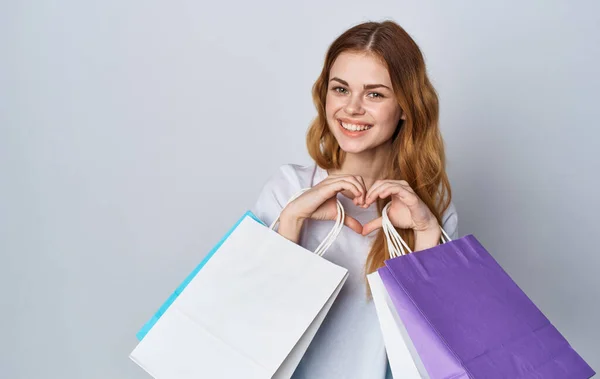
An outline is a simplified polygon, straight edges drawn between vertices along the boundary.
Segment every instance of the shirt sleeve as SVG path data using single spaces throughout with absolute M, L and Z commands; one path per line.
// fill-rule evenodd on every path
M 289 200 L 300 188 L 300 187 L 293 168 L 291 165 L 282 165 L 264 184 L 251 210 L 257 217 L 267 225 L 271 225 L 274 220 L 278 218 L 281 212 Z
M 459 238 L 458 229 L 458 218 L 456 208 L 453 202 L 451 202 L 448 208 L 444 213 L 442 219 L 442 227 L 444 230 L 452 240 Z

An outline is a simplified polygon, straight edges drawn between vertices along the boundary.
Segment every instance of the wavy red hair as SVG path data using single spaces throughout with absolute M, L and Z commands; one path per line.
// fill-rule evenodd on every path
M 427 75 L 423 56 L 417 44 L 403 28 L 393 21 L 368 22 L 357 25 L 344 32 L 332 43 L 327 52 L 321 74 L 313 85 L 312 92 L 313 100 L 318 113 L 308 130 L 306 142 L 309 154 L 319 166 L 325 169 L 339 169 L 344 161 L 345 153 L 341 149 L 328 127 L 325 110 L 325 104 L 331 67 L 338 56 L 343 52 L 356 52 L 367 53 L 381 60 L 388 69 L 397 101 L 406 116 L 406 120 L 400 120 L 392 139 L 392 158 L 386 170 L 384 179 L 406 180 L 436 217 L 441 226 L 441 217 L 451 202 L 451 188 L 445 169 L 445 158 L 444 143 L 438 126 L 439 110 L 438 96 Z M 381 267 L 389 256 L 384 233 L 379 230 L 365 262 L 365 275 Z M 397 229 L 405 241 L 414 249 L 414 233 L 410 230 Z M 379 214 L 390 199 L 378 199 L 377 206 Z

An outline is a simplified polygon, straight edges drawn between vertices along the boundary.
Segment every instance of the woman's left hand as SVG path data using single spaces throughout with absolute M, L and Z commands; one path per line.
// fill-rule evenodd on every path
M 416 251 L 435 246 L 439 243 L 441 235 L 440 227 L 436 218 L 428 207 L 418 196 L 406 181 L 402 180 L 377 180 L 371 187 L 367 193 L 365 200 L 365 206 L 369 206 L 380 198 L 392 197 L 392 203 L 388 210 L 388 215 L 391 222 L 394 226 L 403 229 L 413 229 L 415 233 Z M 369 222 L 363 226 L 363 235 L 367 235 L 377 229 L 381 228 L 382 219 L 380 217 Z

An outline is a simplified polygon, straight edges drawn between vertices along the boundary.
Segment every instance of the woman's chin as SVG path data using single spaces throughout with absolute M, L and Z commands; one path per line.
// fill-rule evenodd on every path
M 383 141 L 385 142 L 371 141 L 350 141 L 342 139 L 338 139 L 338 143 L 341 150 L 348 154 L 359 154 L 375 150 L 379 150 L 385 146 L 390 144 L 391 140 Z
M 349 154 L 359 154 L 369 150 L 369 147 L 363 143 L 346 143 L 342 142 L 341 144 L 340 142 L 340 149 L 346 153 Z

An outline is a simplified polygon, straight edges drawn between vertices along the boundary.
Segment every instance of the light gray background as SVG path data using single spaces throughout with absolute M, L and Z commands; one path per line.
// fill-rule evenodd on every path
M 228 229 L 254 201 L 262 185 L 281 163 L 309 163 L 304 143 L 305 130 L 315 113 L 310 93 L 329 43 L 346 28 L 365 20 L 395 19 L 413 35 L 425 54 L 430 74 L 441 98 L 441 126 L 447 145 L 450 177 L 459 214 L 460 235 L 475 234 L 596 371 L 600 369 L 600 332 L 598 226 L 598 103 L 600 44 L 600 5 L 593 1 L 451 1 L 347 1 L 263 2 L 122 1 L 2 2 L 0 9 L 0 304 L 0 378 L 149 378 L 126 357 L 135 345 L 135 332 Z

